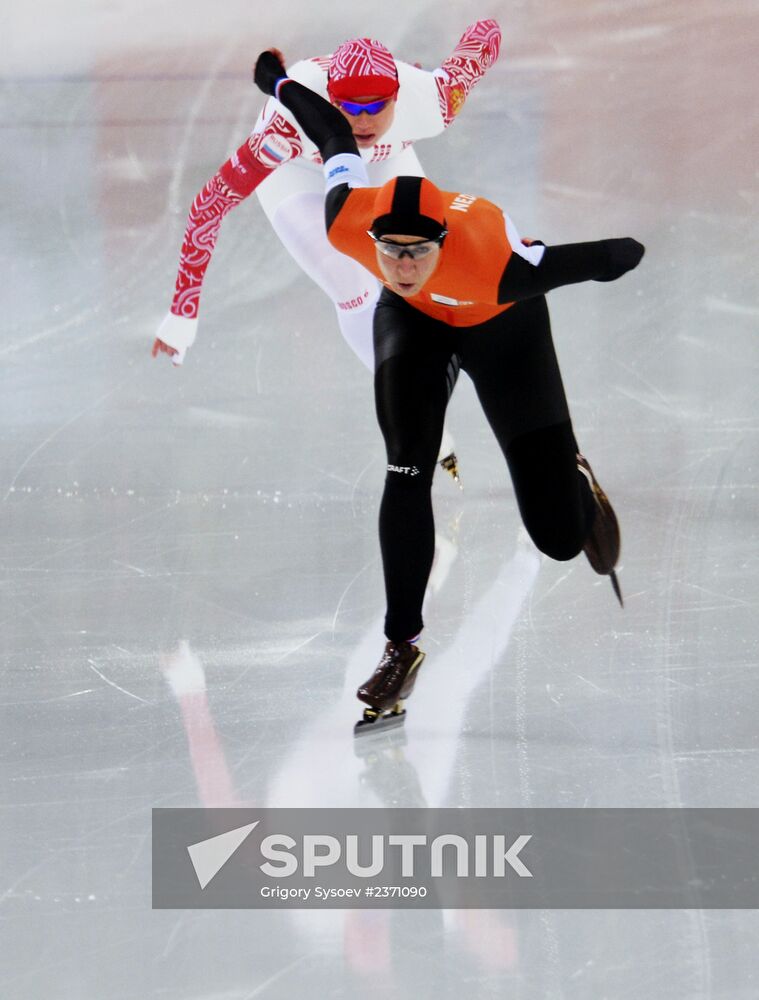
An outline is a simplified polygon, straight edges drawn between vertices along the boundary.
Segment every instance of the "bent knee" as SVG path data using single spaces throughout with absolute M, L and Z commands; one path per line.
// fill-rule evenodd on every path
M 563 562 L 573 560 L 582 550 L 582 543 L 578 544 L 569 544 L 562 540 L 560 541 L 550 540 L 546 542 L 531 536 L 533 541 L 538 549 L 544 554 L 557 561 Z
M 578 524 L 568 524 L 553 520 L 548 523 L 533 523 L 525 522 L 525 526 L 533 542 L 542 553 L 557 561 L 563 562 L 573 560 L 582 550 L 585 539 L 584 528 Z

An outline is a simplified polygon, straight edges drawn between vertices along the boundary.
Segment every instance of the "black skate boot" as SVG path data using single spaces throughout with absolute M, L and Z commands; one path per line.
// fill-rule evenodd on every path
M 384 730 L 403 723 L 405 715 L 402 702 L 412 694 L 418 670 L 426 655 L 410 642 L 395 643 L 388 641 L 379 664 L 370 678 L 357 690 L 357 697 L 369 706 L 364 711 L 363 719 L 354 726 L 354 734 L 358 735 L 370 731 Z
M 584 544 L 583 549 L 592 567 L 597 574 L 609 576 L 620 606 L 624 606 L 620 588 L 615 569 L 620 553 L 620 531 L 616 516 L 607 496 L 598 483 L 587 460 L 578 453 L 577 458 L 577 469 L 586 477 L 591 488 L 596 505 L 596 514 L 591 531 Z
M 459 474 L 458 461 L 455 452 L 450 452 L 449 454 L 439 460 L 438 463 L 444 470 L 450 474 L 456 484 L 463 490 L 463 486 L 460 479 Z

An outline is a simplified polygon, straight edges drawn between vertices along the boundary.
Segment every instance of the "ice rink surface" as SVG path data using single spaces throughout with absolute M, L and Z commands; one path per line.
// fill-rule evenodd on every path
M 756 60 L 759 6 L 751 0 L 517 0 L 476 7 L 468 3 L 282 4 L 76 1 L 71 5 L 13 5 L 2 14 L 3 307 L 2 312 L 2 709 L 0 725 L 0 995 L 7 1000 L 510 997 L 516 1000 L 748 1000 L 759 996 L 759 915 L 751 911 L 150 911 L 150 820 L 153 806 L 759 806 L 759 541 Z M 433 485 L 439 545 L 423 645 L 428 655 L 402 740 L 376 751 L 354 749 L 355 688 L 380 657 L 383 599 L 375 517 L 385 468 L 368 375 L 339 337 L 332 306 L 287 257 L 253 197 L 227 217 L 205 284 L 198 341 L 181 370 L 148 352 L 171 295 L 187 210 L 196 192 L 247 134 L 263 101 L 248 80 L 256 52 L 276 43 L 290 60 L 326 52 L 353 35 L 379 36 L 399 58 L 436 67 L 473 19 L 495 15 L 504 30 L 503 53 L 447 134 L 416 147 L 429 175 L 446 189 L 478 192 L 506 207 L 522 233 L 556 243 L 632 234 L 648 246 L 642 266 L 617 283 L 574 286 L 549 295 L 556 343 L 579 439 L 622 520 L 624 612 L 584 559 L 551 564 L 524 541 L 505 467 L 464 375 L 449 410 L 466 490 L 460 494 L 441 472 Z

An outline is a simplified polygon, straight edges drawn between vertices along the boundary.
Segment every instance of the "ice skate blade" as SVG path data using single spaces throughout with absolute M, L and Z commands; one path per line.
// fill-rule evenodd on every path
M 406 714 L 405 710 L 397 706 L 393 709 L 382 713 L 369 708 L 365 709 L 363 717 L 354 727 L 354 737 L 364 737 L 374 734 L 386 733 L 390 730 L 403 726 Z
M 613 568 L 609 574 L 612 586 L 621 608 L 624 608 L 624 604 L 618 579 L 615 571 Z

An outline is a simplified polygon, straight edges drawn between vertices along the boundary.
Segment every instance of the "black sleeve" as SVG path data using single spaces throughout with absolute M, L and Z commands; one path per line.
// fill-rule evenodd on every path
M 331 227 L 345 203 L 352 189 L 348 184 L 342 184 L 333 188 L 327 193 L 325 201 L 325 224 L 328 234 Z
M 343 115 L 325 99 L 296 81 L 290 80 L 280 87 L 278 100 L 294 114 L 304 132 L 317 146 L 324 162 L 339 154 L 352 154 L 360 156 L 350 125 Z M 325 224 L 328 232 L 352 190 L 348 184 L 341 184 L 332 188 L 327 194 L 325 202 Z
M 290 79 L 279 87 L 278 100 L 294 114 L 299 124 L 308 137 L 317 145 L 321 156 L 325 162 L 332 156 L 343 153 L 352 153 L 360 155 L 349 123 L 337 109 L 322 97 L 296 81 Z
M 544 294 L 557 287 L 589 280 L 611 281 L 637 266 L 644 254 L 644 247 L 634 239 L 624 238 L 547 247 L 539 264 L 534 266 L 514 252 L 510 258 L 499 283 L 498 296 L 499 303 L 508 303 Z

